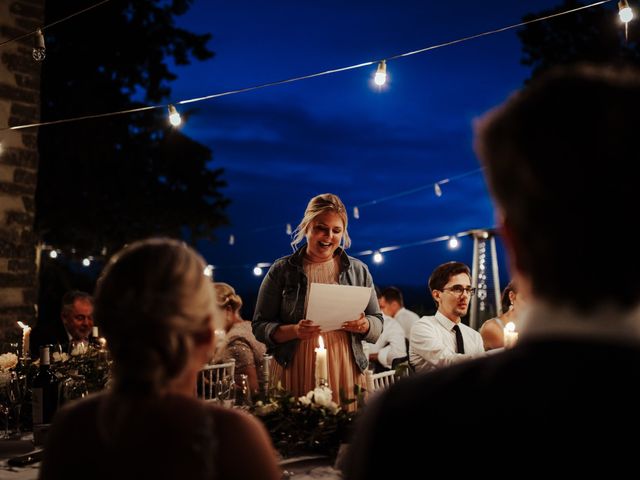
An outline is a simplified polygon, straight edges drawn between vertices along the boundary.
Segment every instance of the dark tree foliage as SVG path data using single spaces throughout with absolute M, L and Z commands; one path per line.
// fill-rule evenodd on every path
M 43 127 L 39 131 L 40 166 L 36 199 L 36 229 L 42 240 L 69 253 L 73 247 L 77 255 L 111 253 L 127 242 L 151 235 L 165 235 L 190 239 L 213 238 L 213 229 L 228 222 L 223 211 L 228 202 L 219 191 L 224 184 L 221 178 L 222 170 L 206 168 L 213 157 L 209 149 L 170 127 L 165 108 L 150 111 Z M 151 104 L 166 103 L 170 98 L 170 82 L 177 77 L 169 70 L 170 62 L 180 65 L 214 56 L 206 47 L 210 34 L 197 35 L 176 27 L 174 23 L 175 17 L 186 12 L 193 0 L 113 0 L 106 4 L 46 30 L 47 56 L 42 69 L 42 121 L 46 121 L 128 109 Z M 46 24 L 94 4 L 94 0 L 46 1 Z
M 621 64 L 628 63 L 640 64 L 640 50 L 637 43 L 640 38 L 640 29 L 637 18 L 638 13 L 636 8 L 636 19 L 629 23 L 629 42 L 625 41 L 624 24 L 619 20 L 617 2 L 613 1 L 607 4 L 597 6 L 551 19 L 527 25 L 518 32 L 523 48 L 522 64 L 532 67 L 532 77 L 551 67 L 579 62 L 587 62 Z M 523 17 L 526 21 L 579 7 L 588 3 L 572 0 L 565 0 L 563 4 L 553 9 L 534 13 Z

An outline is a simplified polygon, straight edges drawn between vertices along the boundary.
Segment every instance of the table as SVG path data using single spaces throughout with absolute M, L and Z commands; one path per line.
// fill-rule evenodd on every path
M 19 440 L 0 440 L 0 480 L 33 480 L 37 479 L 40 465 L 40 462 L 23 467 L 12 467 L 7 464 L 8 459 L 20 455 L 27 454 L 36 450 L 34 446 L 31 433 Z

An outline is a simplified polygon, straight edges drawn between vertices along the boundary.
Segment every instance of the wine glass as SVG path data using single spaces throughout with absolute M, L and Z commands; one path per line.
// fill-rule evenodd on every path
M 235 402 L 235 382 L 232 376 L 225 376 L 216 382 L 215 387 L 215 392 L 216 400 L 222 405 L 228 407 L 232 407 Z
M 12 372 L 11 377 L 7 385 L 7 397 L 15 418 L 16 428 L 15 436 L 19 438 L 21 436 L 20 423 L 21 408 L 26 391 L 26 376 L 17 374 L 16 372 Z
M 251 391 L 247 374 L 238 374 L 238 382 L 236 382 L 235 391 L 236 389 L 235 401 L 237 406 L 241 408 L 249 408 L 252 404 Z
M 84 375 L 71 375 L 62 382 L 60 393 L 60 404 L 62 405 L 78 399 L 86 397 L 89 393 L 86 381 Z

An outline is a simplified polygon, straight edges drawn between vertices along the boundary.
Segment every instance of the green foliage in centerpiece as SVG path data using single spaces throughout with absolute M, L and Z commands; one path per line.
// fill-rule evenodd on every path
M 341 443 L 346 442 L 356 414 L 345 409 L 356 400 L 343 400 L 342 406 L 337 405 L 332 399 L 332 391 L 326 387 L 319 387 L 298 398 L 279 387 L 271 392 L 269 402 L 257 402 L 250 411 L 263 422 L 269 432 L 275 447 L 285 457 L 303 453 L 319 453 L 335 456 Z

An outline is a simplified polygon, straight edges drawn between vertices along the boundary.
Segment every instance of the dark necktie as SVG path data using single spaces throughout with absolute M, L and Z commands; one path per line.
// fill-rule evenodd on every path
M 464 346 L 464 344 L 462 334 L 459 326 L 456 324 L 453 328 L 454 331 L 456 336 L 457 352 L 463 354 L 465 353 Z

